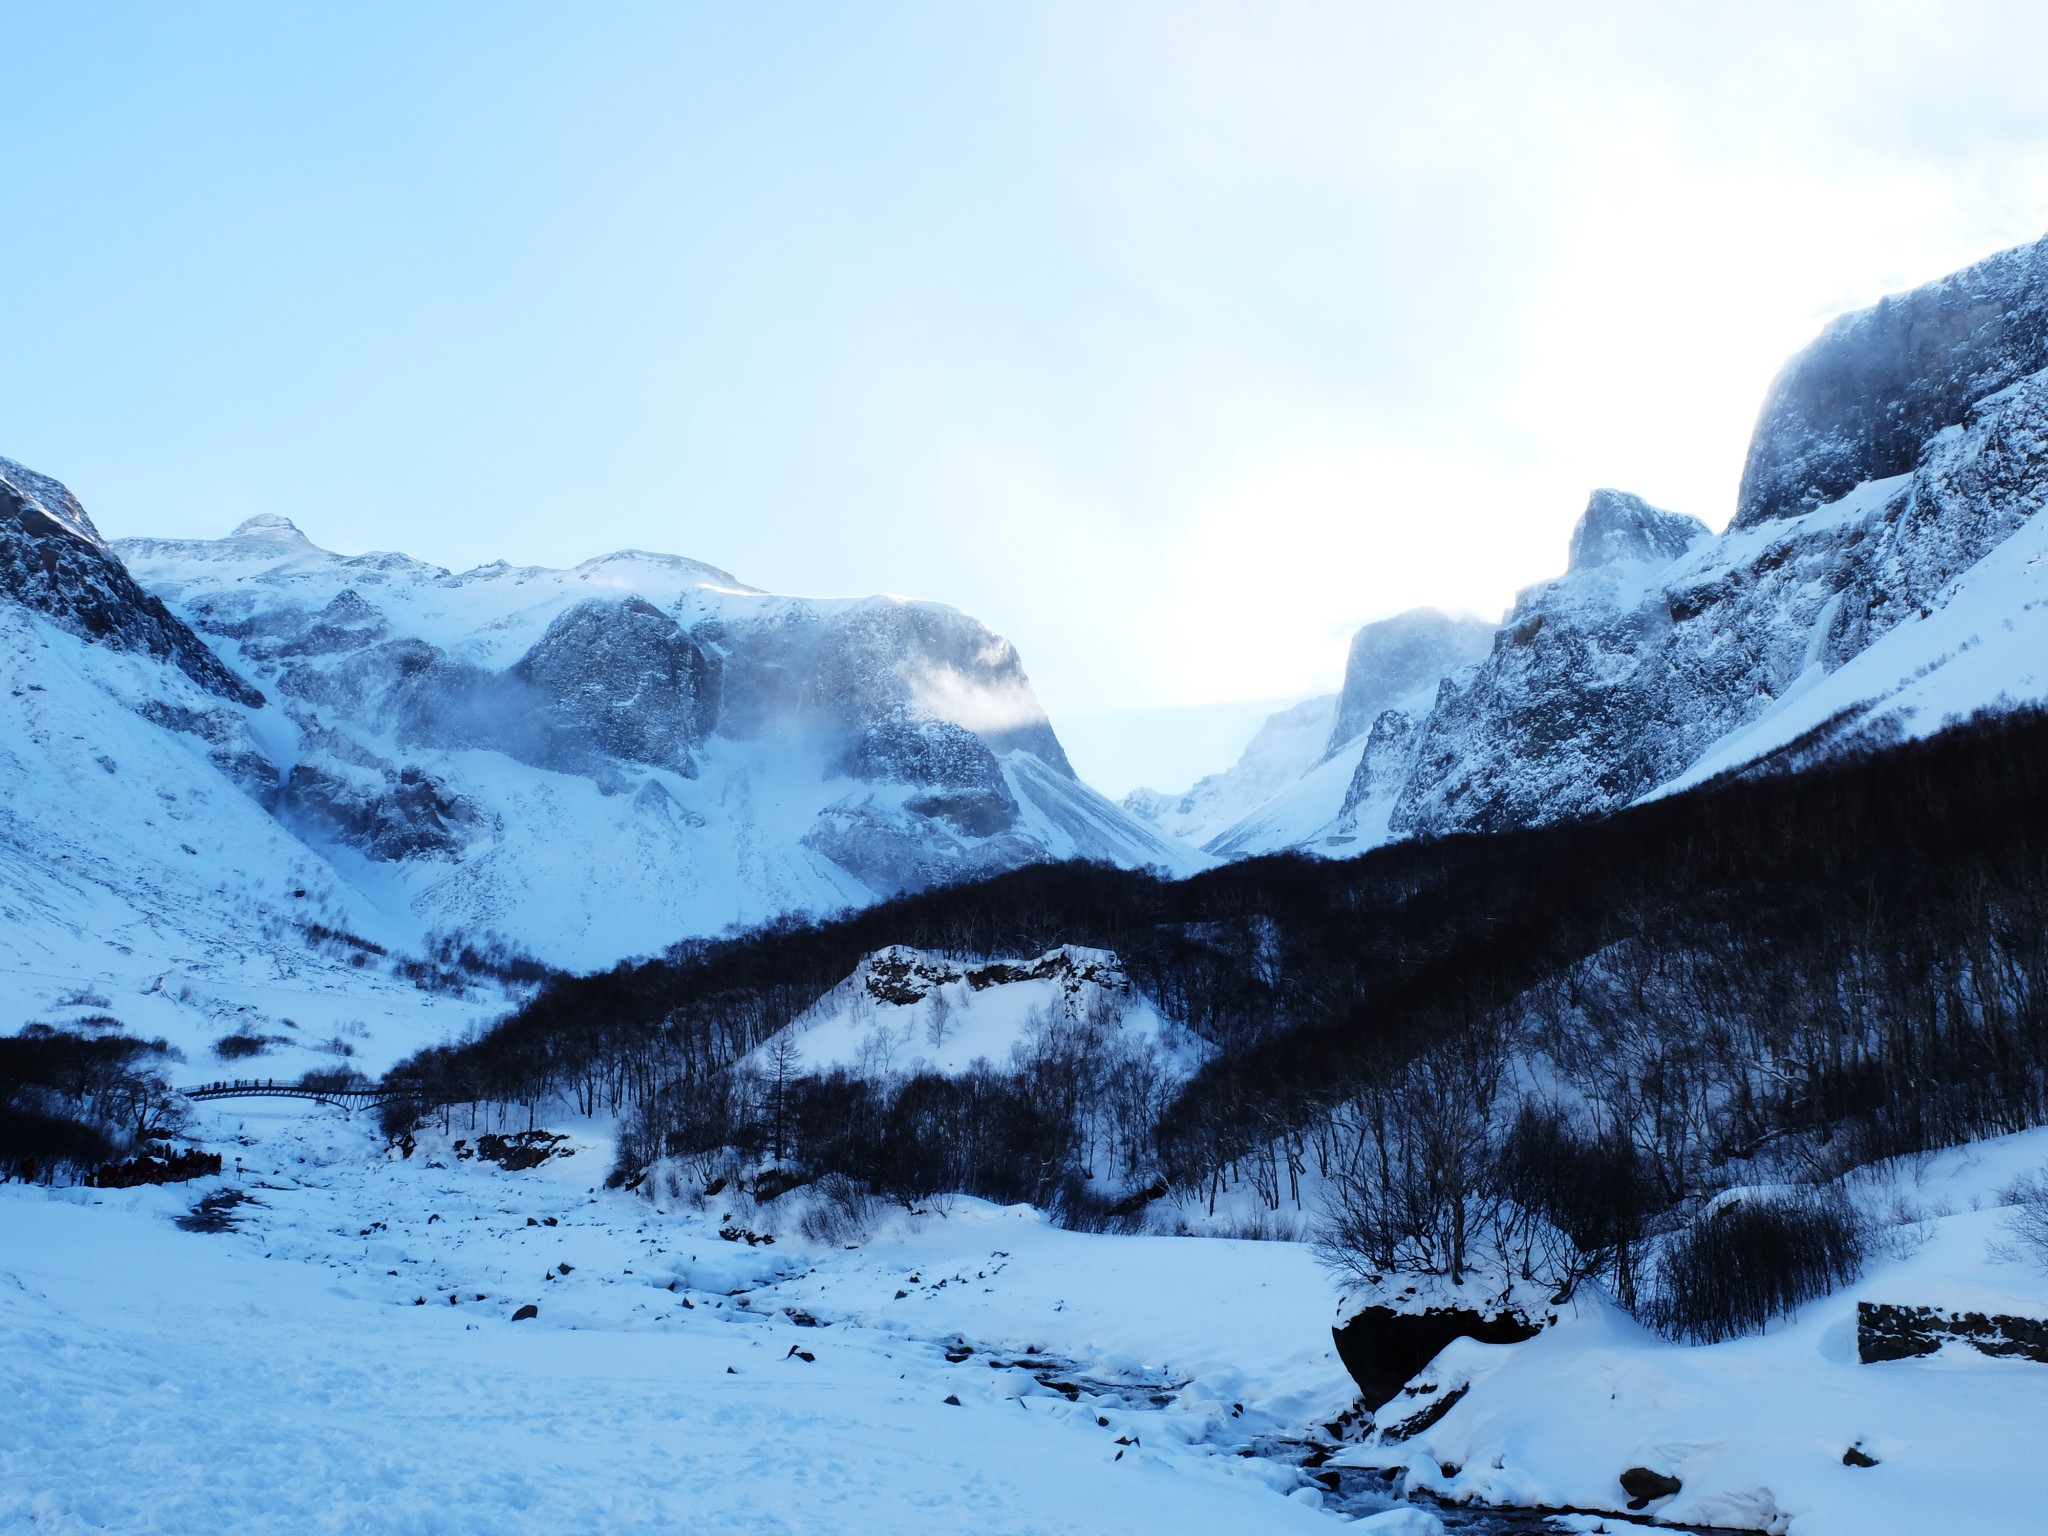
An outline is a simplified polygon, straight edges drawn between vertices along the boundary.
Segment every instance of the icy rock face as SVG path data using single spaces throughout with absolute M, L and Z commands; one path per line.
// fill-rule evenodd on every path
M 1752 440 L 1733 526 L 1738 529 L 1811 511 L 1845 495 L 1858 484 L 1912 472 L 1932 437 L 1965 421 L 1973 405 L 2048 365 L 2048 240 L 1991 257 L 1954 275 L 1836 320 L 1783 370 L 1769 393 Z
M 1494 830 L 1622 804 L 1686 763 L 1726 728 L 1715 705 L 1738 711 L 1755 697 L 1754 657 L 1740 643 L 1722 645 L 1729 615 L 1713 602 L 1696 610 L 1684 635 L 1668 602 L 1645 598 L 1645 584 L 1670 558 L 1664 551 L 1709 538 L 1705 526 L 1613 491 L 1595 492 L 1573 538 L 1574 565 L 1563 578 L 1526 591 L 1495 636 L 1490 654 L 1474 669 L 1446 678 L 1421 728 L 1382 716 L 1345 803 L 1346 816 L 1399 781 L 1389 827 L 1397 833 Z M 1702 661 L 1721 664 L 1717 673 L 1674 672 L 1666 652 L 1696 647 Z M 1744 582 L 1736 588 L 1747 601 L 1756 589 Z
M 1449 673 L 1486 655 L 1496 625 L 1470 616 L 1453 616 L 1431 609 L 1417 609 L 1361 627 L 1350 644 L 1343 687 L 1325 758 L 1333 755 L 1368 731 L 1383 712 L 1403 697 L 1434 683 Z
M 597 752 L 695 777 L 692 749 L 701 744 L 717 714 L 717 669 L 672 617 L 637 597 L 615 602 L 592 600 L 578 605 L 555 619 L 535 646 L 510 671 L 537 692 L 566 724 L 583 732 Z
M 1595 489 L 1570 541 L 1568 573 L 1625 562 L 1666 565 L 1684 555 L 1708 530 L 1698 519 L 1657 509 L 1639 497 L 1611 489 Z M 1477 659 L 1486 649 L 1481 645 L 1470 659 Z
M 211 694 L 241 705 L 260 706 L 263 697 L 222 663 L 163 603 L 143 590 L 103 542 L 82 507 L 62 484 L 0 457 L 0 592 L 53 620 L 68 631 L 94 643 L 171 662 Z

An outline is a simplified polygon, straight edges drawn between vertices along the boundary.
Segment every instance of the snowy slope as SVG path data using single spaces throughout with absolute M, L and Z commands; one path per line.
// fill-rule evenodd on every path
M 363 1067 L 371 1071 L 506 1007 L 502 993 L 427 994 L 396 978 L 371 944 L 399 953 L 422 937 L 411 924 L 394 924 L 262 808 L 266 711 L 242 701 L 254 696 L 169 615 L 122 601 L 122 573 L 78 513 L 65 532 L 70 569 L 57 606 L 0 599 L 0 1028 L 12 1031 L 31 1021 L 91 1029 L 121 1024 L 182 1051 L 181 1081 L 225 1075 L 211 1046 L 231 1034 L 272 1042 L 239 1072 L 292 1077 L 309 1068 Z M 85 595 L 94 623 L 74 622 Z
M 1315 697 L 1268 716 L 1230 770 L 1205 776 L 1185 793 L 1175 796 L 1144 788 L 1132 792 L 1121 802 L 1127 810 L 1191 845 L 1201 847 L 1292 784 L 1325 756 L 1336 720 L 1338 695 Z

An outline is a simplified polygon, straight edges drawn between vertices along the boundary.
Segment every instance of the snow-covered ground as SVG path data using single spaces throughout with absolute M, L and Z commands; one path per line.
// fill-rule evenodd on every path
M 1031 1211 L 960 1199 L 921 1213 L 886 1210 L 849 1242 L 804 1237 L 802 1192 L 760 1206 L 725 1190 L 700 1205 L 662 1178 L 636 1194 L 601 1187 L 611 1150 L 603 1126 L 570 1127 L 567 1155 L 516 1173 L 474 1157 L 480 1125 L 423 1135 L 410 1159 L 388 1153 L 365 1117 L 271 1102 L 202 1106 L 200 1129 L 231 1165 L 221 1178 L 133 1192 L 0 1187 L 0 1528 L 27 1531 L 890 1531 L 1309 1531 L 1378 1507 L 1363 1469 L 1398 1466 L 1417 1489 L 1519 1504 L 1614 1510 L 1619 1470 L 1641 1464 L 1681 1476 L 1684 1489 L 1649 1512 L 1662 1522 L 1772 1529 L 1798 1536 L 1943 1531 L 1992 1536 L 2040 1530 L 2048 1467 L 2034 1451 L 2048 1368 L 1964 1352 L 1871 1366 L 1855 1363 L 1856 1299 L 2048 1312 L 2048 1275 L 2006 1257 L 1998 1191 L 2048 1159 L 2046 1131 L 1889 1169 L 1862 1193 L 1910 1218 L 1861 1281 L 1760 1337 L 1702 1349 L 1667 1345 L 1591 1298 L 1523 1346 L 1454 1345 L 1432 1369 L 1443 1390 L 1473 1388 L 1438 1424 L 1400 1445 L 1341 1448 L 1344 1508 L 1287 1457 L 1286 1442 L 1316 1436 L 1354 1397 L 1328 1334 L 1337 1289 L 1302 1244 L 1062 1232 Z M 225 1232 L 182 1231 L 175 1219 L 230 1188 L 248 1195 Z M 1435 1515 L 1403 1510 L 1379 1522 L 1386 1533 L 1436 1531 Z M 1613 1514 L 1551 1521 L 1553 1529 L 1626 1530 Z M 1879 1464 L 1844 1466 L 1851 1445 Z
M 1640 1466 L 1679 1477 L 1684 1487 L 1651 1508 L 1659 1521 L 1825 1536 L 1952 1532 L 1962 1536 L 2019 1536 L 2048 1528 L 2048 1464 L 2037 1450 L 2043 1413 L 2048 1407 L 2048 1365 L 1990 1357 L 1954 1343 L 1926 1358 L 1859 1364 L 1856 1303 L 1922 1305 L 2048 1320 L 2048 1271 L 2011 1240 L 2001 1191 L 2048 1164 L 2048 1131 L 2034 1131 L 1872 1171 L 1851 1184 L 1861 1201 L 1898 1219 L 1859 1280 L 1757 1336 L 1702 1348 L 1669 1345 L 1593 1294 L 1564 1310 L 1559 1324 L 1520 1346 L 1457 1341 L 1427 1373 L 1444 1394 L 1469 1384 L 1469 1393 L 1435 1425 L 1396 1445 L 1365 1444 L 1338 1452 L 1333 1464 L 1402 1469 L 1413 1488 L 1513 1505 L 1614 1509 L 1622 1470 Z M 1851 1447 L 1878 1464 L 1866 1467 L 1843 1462 Z
M 533 1531 L 1243 1532 L 1323 1529 L 1319 1494 L 1296 1469 L 1233 1451 L 1341 1409 L 1352 1395 L 1327 1333 L 1333 1290 L 1297 1245 L 1083 1236 L 1050 1228 L 1033 1212 L 959 1201 L 945 1215 L 899 1216 L 860 1247 L 720 1239 L 725 1215 L 601 1189 L 609 1149 L 601 1137 L 578 1136 L 573 1154 L 518 1173 L 456 1155 L 451 1136 L 424 1138 L 411 1160 L 387 1159 L 372 1128 L 320 1107 L 207 1110 L 231 1173 L 191 1185 L 131 1191 L 0 1189 L 0 1530 L 526 1532 Z M 231 1186 L 248 1194 L 238 1232 L 188 1233 L 173 1223 L 201 1197 Z M 1039 1382 L 1056 1371 L 1075 1397 Z

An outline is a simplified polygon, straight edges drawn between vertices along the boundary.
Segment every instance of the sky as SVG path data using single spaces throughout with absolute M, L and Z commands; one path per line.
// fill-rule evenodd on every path
M 1352 630 L 1419 603 L 1497 616 L 1518 588 L 1556 573 L 1588 491 L 1613 484 L 1723 525 L 1757 408 L 1775 370 L 1831 316 L 2048 231 L 2048 7 L 1998 4 L 1199 4 L 864 5 L 0 4 L 12 99 L 0 127 L 10 229 L 0 248 L 0 452 L 68 482 L 107 534 L 222 534 L 253 513 L 281 513 L 331 549 L 401 549 L 459 570 L 496 559 L 565 566 L 621 546 L 684 552 L 777 592 L 898 593 L 955 603 L 1013 640 L 1082 773 L 1113 793 L 1224 767 L 1262 708 L 1336 687 Z

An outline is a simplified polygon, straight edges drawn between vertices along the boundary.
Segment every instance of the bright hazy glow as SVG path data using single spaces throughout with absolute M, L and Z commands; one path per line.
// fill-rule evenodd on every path
M 284 513 L 332 548 L 400 548 L 458 568 L 497 558 L 565 565 L 623 545 L 677 551 L 779 592 L 917 594 L 966 607 L 1016 642 L 1054 723 L 1330 689 L 1356 624 L 1421 602 L 1491 614 L 1559 566 L 1587 491 L 1610 483 L 1719 525 L 1729 516 L 1748 429 L 1772 373 L 1829 317 L 2048 229 L 2048 8 L 2019 4 L 1330 5 L 410 6 L 7 7 L 0 30 L 20 99 L 0 127 L 14 221 L 0 256 L 10 361 L 0 376 L 0 451 L 70 481 L 109 532 L 221 533 L 252 512 Z M 1165 760 L 1151 778 L 1173 787 L 1222 762 Z

